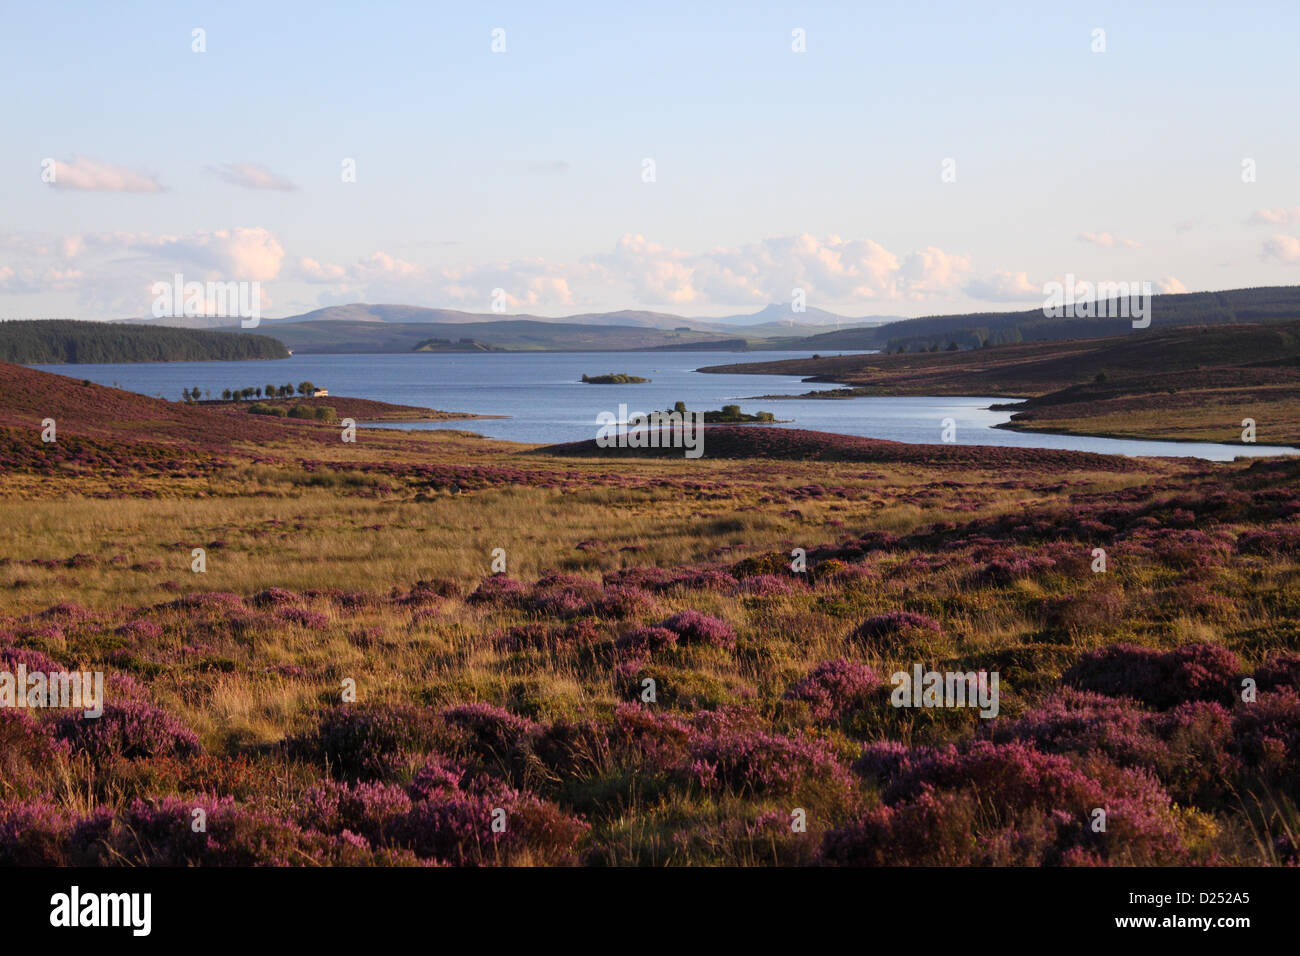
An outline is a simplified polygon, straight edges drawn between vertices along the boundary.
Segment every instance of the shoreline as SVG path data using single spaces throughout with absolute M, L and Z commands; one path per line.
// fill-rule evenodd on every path
M 1063 431 L 1051 429 L 1038 428 L 1011 421 L 988 427 L 1029 434 L 1056 435 L 1062 437 L 1097 438 L 1126 441 L 1163 442 L 1171 444 L 1195 444 L 1247 448 L 1267 447 L 1286 448 L 1300 455 L 1300 446 L 1263 443 L 1251 443 L 1194 438 L 1152 438 L 1112 432 L 1097 432 Z
M 1108 440 L 1220 446 L 1247 449 L 1261 444 L 1199 438 L 1157 437 L 1101 431 L 1066 430 L 1036 427 L 1017 422 L 1013 419 L 987 427 L 1026 434 L 1037 434 L 1068 438 L 1095 438 Z M 826 389 L 822 394 L 808 393 L 797 395 L 768 395 L 745 397 L 740 401 L 849 401 L 865 398 L 927 398 L 966 397 L 959 395 L 950 396 L 919 390 L 901 392 L 861 394 L 834 394 L 835 389 Z M 1009 411 L 1031 399 L 1021 396 L 1004 396 L 1010 400 L 1006 403 L 986 406 L 986 411 Z M 862 387 L 817 376 L 802 379 L 809 383 L 832 385 L 856 391 Z M 1300 454 L 1300 446 L 1283 444 L 1263 444 L 1263 446 L 1286 449 L 1295 454 Z M 726 374 L 770 374 L 766 372 L 738 373 L 732 367 Z M 704 374 L 724 374 L 703 369 L 695 370 Z M 1288 457 L 1284 452 L 1276 457 Z

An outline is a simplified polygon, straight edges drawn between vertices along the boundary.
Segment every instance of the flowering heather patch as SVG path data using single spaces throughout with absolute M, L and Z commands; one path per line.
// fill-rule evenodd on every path
M 853 772 L 868 779 L 885 781 L 898 775 L 907 767 L 914 751 L 901 741 L 882 740 L 863 744 L 862 751 L 851 767 Z
M 1269 785 L 1279 789 L 1295 800 L 1300 800 L 1300 693 L 1290 687 L 1261 694 L 1254 704 L 1238 706 L 1234 712 L 1232 750 Z
M 667 771 L 684 765 L 688 756 L 688 744 L 692 729 L 682 720 L 665 712 L 648 708 L 638 704 L 623 704 L 616 707 L 610 738 L 613 749 L 621 760 L 652 771 Z
M 611 744 L 609 728 L 590 720 L 560 718 L 545 728 L 533 745 L 533 751 L 540 761 L 555 774 L 570 778 L 602 774 L 611 766 Z
M 417 856 L 459 865 L 503 864 L 566 865 L 579 862 L 581 842 L 590 829 L 586 823 L 534 795 L 508 789 L 497 789 L 479 793 L 463 793 L 417 802 L 402 821 L 396 839 L 403 846 L 408 846 Z M 494 832 L 491 828 L 492 816 L 498 810 L 504 810 L 507 824 L 505 832 Z
M 11 671 L 21 665 L 30 673 L 37 672 L 48 673 L 66 670 L 63 666 L 44 653 L 32 648 L 8 646 L 0 646 L 0 668 Z
M 1300 691 L 1300 652 L 1283 652 L 1272 657 L 1265 661 L 1256 672 L 1255 677 L 1260 690 L 1272 690 L 1287 687 Z
M 103 713 L 99 718 L 86 718 L 81 713 L 66 714 L 56 722 L 55 731 L 58 737 L 69 742 L 74 749 L 87 753 L 96 761 L 117 757 L 136 759 L 164 755 L 188 756 L 200 752 L 200 742 L 194 732 L 166 711 L 142 700 L 128 699 L 104 704 Z
M 485 703 L 471 703 L 450 708 L 442 712 L 441 717 L 450 726 L 462 731 L 462 745 L 477 758 L 507 767 L 517 767 L 524 759 L 541 728 L 531 720 L 515 715 L 503 708 Z
M 705 644 L 725 649 L 734 649 L 736 642 L 736 634 L 728 623 L 718 618 L 692 610 L 686 610 L 673 615 L 661 622 L 660 626 L 676 633 L 681 644 Z
M 602 594 L 595 601 L 592 606 L 593 613 L 600 617 L 616 619 L 623 619 L 640 616 L 649 612 L 653 606 L 653 598 L 648 592 L 638 587 L 627 585 L 614 585 L 605 588 Z
M 519 625 L 497 635 L 495 641 L 498 648 L 508 652 L 535 650 L 558 653 L 570 650 L 590 648 L 605 642 L 609 639 L 600 623 L 589 618 L 581 618 L 562 625 L 530 624 Z
M 600 585 L 588 579 L 566 574 L 549 574 L 540 579 L 532 590 L 527 602 L 528 607 L 540 614 L 564 618 L 590 612 L 593 605 L 604 596 Z
M 828 584 L 831 588 L 850 589 L 872 585 L 880 580 L 880 573 L 873 568 L 862 564 L 845 565 L 839 568 L 835 568 L 840 562 L 832 560 L 825 563 L 824 567 L 814 571 L 816 584 Z
M 365 650 L 381 645 L 385 633 L 383 627 L 377 625 L 351 630 L 348 635 L 348 642 L 356 647 Z
M 1130 558 L 1149 557 L 1160 563 L 1182 570 L 1221 567 L 1236 544 L 1228 532 L 1216 532 L 1213 536 L 1202 531 L 1191 529 L 1156 528 L 1137 532 L 1122 539 L 1117 546 L 1117 554 Z
M 284 607 L 300 603 L 301 597 L 293 592 L 282 588 L 272 587 L 261 591 L 251 597 L 248 602 L 256 607 Z
M 850 640 L 858 642 L 873 650 L 885 650 L 896 640 L 917 633 L 942 634 L 942 626 L 939 622 L 925 615 L 903 611 L 895 611 L 884 614 L 872 616 L 859 625 L 850 635 Z
M 774 794 L 797 794 L 810 787 L 846 794 L 851 788 L 850 776 L 826 742 L 809 737 L 780 735 L 762 729 L 711 726 L 706 723 L 692 734 L 689 743 L 690 775 L 704 789 L 725 788 L 735 793 Z
M 64 602 L 46 609 L 37 615 L 40 620 L 55 622 L 64 626 L 92 621 L 98 616 L 75 602 Z
M 386 830 L 392 828 L 393 819 L 409 812 L 413 802 L 405 787 L 381 782 L 359 782 L 348 784 L 325 780 L 320 786 L 309 789 L 302 795 L 296 816 L 303 826 L 323 833 L 338 834 L 345 830 L 363 837 L 372 844 L 383 844 Z
M 327 627 L 330 619 L 323 613 L 309 609 L 292 607 L 281 607 L 276 609 L 275 616 L 279 620 L 313 630 L 321 630 Z
M 405 595 L 395 596 L 398 604 L 404 606 L 418 606 L 439 604 L 444 600 L 461 598 L 460 588 L 455 582 L 448 579 L 418 580 Z
M 692 786 L 738 794 L 790 794 L 813 790 L 843 799 L 852 787 L 848 773 L 825 741 L 808 737 L 777 734 L 765 729 L 755 713 L 741 708 L 697 712 L 689 721 L 632 704 L 618 707 L 609 739 L 615 756 L 678 786 Z
M 668 569 L 653 567 L 633 567 L 607 572 L 602 576 L 606 587 L 619 585 L 633 587 L 655 593 L 665 593 L 676 589 L 716 591 L 725 594 L 733 593 L 737 585 L 736 579 L 728 572 L 716 567 L 687 567 Z
M 1022 579 L 1031 578 L 1050 571 L 1056 567 L 1056 562 L 1051 557 L 1030 555 L 996 558 L 988 562 L 975 576 L 978 581 L 1000 587 L 1004 587 Z
M 1045 628 L 1066 633 L 1072 637 L 1097 633 L 1115 625 L 1123 619 L 1124 605 L 1122 594 L 1116 588 L 1098 588 L 1082 594 L 1069 593 L 1039 602 L 1039 614 Z
M 162 626 L 155 621 L 145 618 L 139 618 L 128 622 L 116 628 L 115 633 L 133 642 L 142 644 L 156 641 L 162 638 L 164 632 Z
M 952 444 L 919 445 L 796 429 L 747 426 L 709 426 L 707 433 L 709 457 L 719 459 L 764 459 L 841 462 L 887 462 L 937 466 L 973 465 L 979 467 L 1063 469 L 1082 469 L 1116 472 L 1132 471 L 1134 463 L 1121 457 L 1079 452 L 999 446 L 972 446 Z M 682 453 L 676 448 L 601 448 L 592 440 L 548 446 L 535 450 L 536 454 L 579 457 L 677 457 Z
M 1146 768 L 1154 771 L 1175 799 L 1185 803 L 1212 803 L 1221 798 L 1240 772 L 1239 762 L 1227 751 L 1232 737 L 1229 711 L 1218 704 L 1198 701 L 1180 704 L 1172 710 L 1152 713 L 1141 709 L 1130 700 L 1064 688 L 1016 721 L 993 726 L 987 736 L 996 742 L 1023 741 L 1046 753 L 1072 754 L 1082 757 L 1098 753 L 1120 766 Z
M 746 595 L 762 597 L 786 595 L 797 590 L 803 590 L 804 586 L 802 582 L 790 576 L 770 574 L 765 574 L 747 578 L 740 582 L 740 591 Z
M 423 708 L 379 704 L 365 705 L 349 705 L 343 704 L 322 711 L 315 730 L 294 738 L 289 743 L 290 753 L 327 764 L 336 778 L 346 780 L 370 780 L 390 778 L 409 766 L 417 757 L 430 749 L 438 736 L 432 715 Z
M 47 724 L 37 722 L 28 712 L 0 709 L 0 781 L 8 791 L 16 790 L 20 793 L 45 781 L 55 769 L 59 760 L 71 753 L 67 742 L 53 738 Z
M 399 862 L 390 856 L 375 858 L 368 848 L 337 837 L 303 830 L 290 819 L 238 802 L 230 798 L 164 796 L 134 800 L 116 817 L 104 808 L 77 823 L 67 838 L 72 853 L 87 861 L 101 865 L 120 864 L 143 866 L 293 866 L 331 864 L 390 863 Z M 195 832 L 191 825 L 195 808 L 205 811 L 205 832 Z
M 241 595 L 225 592 L 194 592 L 162 606 L 164 608 L 185 611 L 202 611 L 220 613 L 231 613 L 245 610 L 245 605 Z
M 678 633 L 665 627 L 655 626 L 638 627 L 619 636 L 615 643 L 616 649 L 634 654 L 655 654 L 676 646 L 678 639 Z
M 306 792 L 298 815 L 302 825 L 329 835 L 352 834 L 364 840 L 366 845 L 411 853 L 421 860 L 466 865 L 527 862 L 552 865 L 577 862 L 577 845 L 590 829 L 586 824 L 533 795 L 517 791 L 485 778 L 472 776 L 456 764 L 435 756 L 419 771 L 409 788 L 376 783 L 328 784 Z M 507 825 L 504 832 L 492 831 L 493 812 L 504 811 Z
M 1096 752 L 1123 763 L 1148 759 L 1155 744 L 1147 730 L 1147 715 L 1130 700 L 1066 688 L 1055 694 L 1017 720 L 996 723 L 988 734 L 994 742 L 1024 741 L 1045 752 L 1086 754 Z
M 1232 705 L 1242 668 L 1235 654 L 1217 645 L 1201 644 L 1186 645 L 1167 652 L 1163 652 L 1130 644 L 1116 644 L 1085 653 L 1063 676 L 1062 681 L 1071 686 L 1112 696 L 1127 696 L 1157 708 L 1167 709 L 1185 701 L 1202 700 Z
M 814 718 L 823 721 L 837 718 L 863 704 L 865 700 L 881 683 L 880 678 L 868 666 L 841 658 L 822 662 L 784 694 L 787 699 L 807 702 Z
M 0 866 L 61 866 L 76 865 L 84 861 L 74 856 L 69 837 L 73 821 L 67 812 L 44 796 L 29 800 L 0 799 Z
M 1240 612 L 1239 606 L 1233 598 L 1220 594 L 1200 582 L 1188 581 L 1171 590 L 1167 596 L 1168 607 L 1171 612 L 1192 615 L 1215 621 L 1228 621 L 1238 616 Z
M 1300 553 L 1300 525 L 1292 524 L 1245 532 L 1237 538 L 1236 549 L 1243 554 L 1271 556 L 1294 556 Z
M 978 740 L 961 750 L 952 746 L 931 750 L 905 763 L 883 794 L 884 804 L 849 824 L 826 833 L 821 850 L 822 862 L 840 865 L 1009 865 L 1109 862 L 1137 865 L 1175 862 L 1186 857 L 1166 795 L 1154 777 L 1141 771 L 1122 769 L 1096 758 L 1075 764 L 1067 757 L 1042 753 L 1019 741 L 1001 745 Z M 1094 808 L 1106 808 L 1107 830 L 1099 834 L 1090 828 Z
M 504 575 L 495 575 L 483 580 L 477 588 L 466 599 L 466 604 L 477 605 L 515 606 L 522 603 L 527 596 L 527 589 L 523 583 Z
M 381 602 L 380 596 L 367 591 L 340 591 L 331 597 L 332 602 L 341 609 L 348 611 L 355 611 L 379 606 Z

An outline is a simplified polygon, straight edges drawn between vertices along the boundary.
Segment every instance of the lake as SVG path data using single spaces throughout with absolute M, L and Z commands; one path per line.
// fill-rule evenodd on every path
M 809 357 L 807 352 L 546 353 L 443 353 L 300 355 L 277 361 L 118 364 L 34 366 L 50 372 L 174 400 L 195 386 L 218 398 L 222 390 L 308 380 L 336 394 L 476 414 L 505 415 L 509 418 L 374 427 L 465 429 L 494 438 L 533 443 L 551 443 L 595 438 L 599 412 L 617 412 L 623 402 L 631 413 L 671 408 L 680 399 L 692 410 L 717 410 L 724 404 L 738 404 L 744 412 L 770 411 L 793 427 L 914 443 L 939 443 L 944 418 L 955 420 L 957 443 L 1066 449 L 1135 456 L 1184 456 L 1226 461 L 1238 456 L 1300 454 L 1297 449 L 1276 446 L 1144 441 L 1022 433 L 993 427 L 1009 420 L 1011 413 L 989 411 L 988 405 L 1009 400 L 992 397 L 874 397 L 843 400 L 745 400 L 748 395 L 799 393 L 834 386 L 810 384 L 795 376 L 701 374 L 694 370 L 706 365 Z M 649 384 L 604 386 L 579 383 L 580 376 L 621 372 L 651 379 Z

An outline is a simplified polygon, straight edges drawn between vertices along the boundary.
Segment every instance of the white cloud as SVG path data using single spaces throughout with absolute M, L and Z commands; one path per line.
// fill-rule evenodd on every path
M 914 298 L 931 293 L 947 291 L 959 285 L 972 268 L 969 257 L 949 254 L 936 247 L 930 246 L 923 250 L 911 253 L 904 259 L 901 274 L 909 294 Z
M 0 244 L 20 256 L 0 281 L 0 293 L 41 295 L 70 294 L 87 317 L 144 317 L 149 314 L 154 297 L 151 291 L 154 282 L 169 281 L 178 272 L 188 281 L 265 281 L 279 278 L 284 254 L 280 241 L 268 230 L 258 227 L 238 227 L 231 229 L 172 236 L 122 232 L 91 233 L 48 239 L 5 237 Z M 271 291 L 263 286 L 260 297 L 263 310 L 271 304 Z
M 265 166 L 257 163 L 225 163 L 214 166 L 208 166 L 207 171 L 233 185 L 248 189 L 295 191 L 298 187 L 288 180 L 274 173 Z
M 0 268 L 0 291 L 12 294 L 38 294 L 57 292 L 75 291 L 85 277 L 83 271 L 72 269 L 62 269 L 57 267 L 35 268 L 28 266 L 21 266 L 17 269 L 6 266 Z
M 405 303 L 488 312 L 502 289 L 508 312 L 559 312 L 581 306 L 597 309 L 638 305 L 697 314 L 711 309 L 760 308 L 772 302 L 788 302 L 801 289 L 809 306 L 850 314 L 889 303 L 926 301 L 934 311 L 959 310 L 972 299 L 1009 302 L 1038 300 L 1043 292 L 1024 272 L 1004 271 L 976 274 L 972 256 L 928 245 L 899 255 L 873 240 L 804 234 L 771 237 L 752 243 L 694 251 L 677 248 L 629 233 L 617 240 L 609 251 L 574 263 L 527 258 L 473 264 L 429 265 L 381 249 L 348 263 L 286 253 L 278 237 L 263 227 L 238 227 L 183 235 L 106 232 L 39 238 L 0 236 L 0 249 L 16 252 L 6 264 L 14 268 L 0 292 L 40 282 L 48 273 L 52 290 L 72 287 L 83 303 L 93 303 L 105 316 L 144 314 L 149 304 L 140 291 L 181 272 L 186 280 L 261 281 L 267 297 L 271 280 L 315 287 L 320 304 L 359 301 Z M 67 276 L 43 271 L 49 268 L 69 270 Z
M 1284 208 L 1278 207 L 1276 208 L 1264 208 L 1254 211 L 1246 223 L 1252 225 L 1289 225 L 1300 221 L 1300 207 Z
M 161 192 L 164 188 L 153 175 L 112 164 L 75 156 L 70 162 L 55 161 L 53 178 L 49 184 L 55 188 L 99 191 L 148 193 Z
M 301 278 L 310 282 L 337 282 L 346 278 L 346 270 L 341 266 L 330 264 L 323 264 L 312 258 L 302 257 L 296 263 Z
M 997 302 L 1036 301 L 1045 297 L 1041 284 L 1032 283 L 1025 272 L 1016 272 L 998 271 L 991 274 L 977 278 L 967 283 L 964 290 L 967 295 L 973 298 Z
M 565 272 L 586 276 L 593 274 L 590 268 L 581 266 L 568 270 L 537 260 L 518 260 L 496 264 L 440 268 L 425 268 L 380 250 L 348 266 L 318 262 L 309 258 L 299 259 L 289 278 L 332 287 L 322 298 L 332 302 L 361 299 L 369 301 L 426 302 L 436 306 L 457 305 L 472 311 L 488 311 L 493 303 L 495 290 L 502 289 L 507 309 L 538 308 L 572 305 L 577 301 Z
M 1119 246 L 1134 248 L 1140 247 L 1140 243 L 1132 239 L 1119 238 L 1108 232 L 1084 232 L 1078 236 L 1079 241 L 1087 242 L 1102 247 L 1111 248 Z
M 1287 264 L 1300 262 L 1300 239 L 1290 236 L 1278 234 L 1270 237 L 1263 242 L 1260 258 L 1264 260 L 1274 260 L 1278 262 Z
M 158 257 L 199 266 L 209 274 L 205 278 L 229 280 L 270 280 L 278 277 L 284 256 L 283 247 L 273 234 L 261 227 L 252 228 L 236 227 L 235 229 L 196 233 L 188 236 L 147 238 L 136 241 L 136 248 L 147 251 Z
M 822 238 L 807 234 L 772 238 L 733 248 L 717 248 L 697 253 L 662 246 L 636 234 L 626 234 L 616 244 L 612 252 L 593 257 L 592 263 L 607 271 L 613 279 L 629 284 L 639 302 L 670 305 L 746 305 L 788 301 L 795 289 L 802 289 L 810 302 L 832 303 L 866 299 L 916 298 L 956 289 L 971 266 L 969 258 L 932 247 L 910 253 L 904 260 L 872 240 L 846 240 L 834 235 Z

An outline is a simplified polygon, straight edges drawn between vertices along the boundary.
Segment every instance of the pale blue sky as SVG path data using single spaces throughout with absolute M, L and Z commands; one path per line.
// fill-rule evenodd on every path
M 705 316 L 751 311 L 804 287 L 810 304 L 849 315 L 915 314 L 1033 304 L 1049 278 L 1141 280 L 1192 290 L 1300 282 L 1300 130 L 1294 120 L 1299 7 L 1294 4 L 1039 3 L 709 4 L 125 3 L 3 4 L 0 73 L 9 92 L 0 108 L 0 317 L 147 315 L 152 282 L 171 277 L 261 280 L 272 317 L 341 301 L 397 302 L 488 311 L 493 288 L 505 288 L 512 310 L 550 314 L 633 307 Z M 341 161 L 356 159 L 356 183 L 341 182 Z M 193 28 L 206 30 L 206 53 L 191 52 Z M 1258 181 L 1242 183 L 1242 159 L 1255 160 Z M 56 184 L 41 182 L 44 159 L 56 160 Z M 806 53 L 791 51 L 793 29 L 806 30 Z M 1106 53 L 1091 52 L 1095 27 L 1105 29 Z M 955 159 L 956 182 L 940 180 L 944 159 Z M 505 29 L 505 53 L 490 50 L 496 27 Z M 249 188 L 261 176 L 296 189 Z M 655 182 L 642 182 L 643 159 L 655 160 Z

